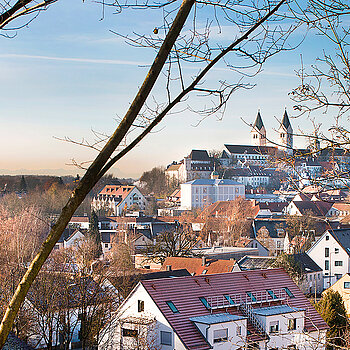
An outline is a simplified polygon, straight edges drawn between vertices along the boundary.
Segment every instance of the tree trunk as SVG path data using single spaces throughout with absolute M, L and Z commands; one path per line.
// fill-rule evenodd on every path
M 88 169 L 76 188 L 72 193 L 71 197 L 67 203 L 49 234 L 41 249 L 32 262 L 17 288 L 14 295 L 8 306 L 1 323 L 0 328 L 0 348 L 2 348 L 12 328 L 14 320 L 26 296 L 28 291 L 41 268 L 68 224 L 75 211 L 99 179 L 105 174 L 101 170 L 124 138 L 138 115 L 153 87 L 183 26 L 190 12 L 195 0 L 184 0 L 171 27 L 144 81 L 129 109 L 117 128 L 105 146 Z

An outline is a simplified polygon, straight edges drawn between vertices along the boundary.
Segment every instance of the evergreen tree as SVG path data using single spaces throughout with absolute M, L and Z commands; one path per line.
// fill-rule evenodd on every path
M 93 241 L 95 242 L 96 246 L 96 252 L 95 257 L 98 258 L 102 255 L 101 237 L 98 226 L 98 219 L 97 215 L 93 209 L 90 216 L 89 227 L 89 234 Z
M 27 184 L 25 179 L 23 175 L 22 175 L 19 187 L 19 192 L 22 193 L 27 193 Z
M 320 313 L 324 320 L 326 321 L 330 328 L 327 334 L 327 349 L 329 350 L 334 349 L 338 346 L 345 346 L 344 334 L 346 330 L 348 320 L 345 307 L 341 295 L 336 291 L 330 290 L 323 294 L 321 299 L 315 306 L 316 310 Z

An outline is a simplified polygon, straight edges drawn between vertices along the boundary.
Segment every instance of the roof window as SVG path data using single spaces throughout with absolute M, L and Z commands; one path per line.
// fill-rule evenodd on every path
M 255 296 L 254 296 L 252 292 L 246 292 L 246 293 L 251 300 L 252 302 L 256 302 L 257 300 Z
M 201 297 L 199 298 L 200 300 L 207 309 L 210 310 L 211 308 L 211 307 L 209 303 L 206 299 L 205 297 Z
M 273 291 L 274 290 L 266 290 L 270 297 L 272 297 L 272 299 L 277 299 L 277 297 Z
M 175 305 L 172 301 L 166 301 L 166 303 L 169 307 L 173 313 L 179 313 L 179 311 Z
M 283 289 L 284 289 L 286 293 L 290 298 L 294 298 L 295 297 L 293 293 L 292 293 L 288 287 L 284 287 Z

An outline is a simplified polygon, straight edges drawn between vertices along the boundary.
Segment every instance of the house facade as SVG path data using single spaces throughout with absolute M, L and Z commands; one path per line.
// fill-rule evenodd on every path
M 99 350 L 140 349 L 143 341 L 153 345 L 155 349 L 166 350 L 203 350 L 212 349 L 216 350 L 261 349 L 325 349 L 325 334 L 328 327 L 321 317 L 286 273 L 281 269 L 270 269 L 220 274 L 141 281 L 123 303 L 109 325 L 105 329 Z
M 220 201 L 225 201 L 234 200 L 239 197 L 245 198 L 245 186 L 242 184 L 232 180 L 222 179 L 197 179 L 181 185 L 181 208 L 189 210 L 196 208 L 202 208 L 215 202 Z
M 92 199 L 92 207 L 95 211 L 100 210 L 104 210 L 110 214 L 110 215 L 119 216 L 121 215 L 132 206 L 136 206 L 140 210 L 144 210 L 146 207 L 146 199 L 138 189 L 136 186 L 130 185 L 107 185 Z
M 307 252 L 307 253 L 323 271 L 324 281 L 324 288 L 326 289 L 346 274 L 350 272 L 350 229 L 334 229 L 325 231 L 321 237 L 317 240 Z

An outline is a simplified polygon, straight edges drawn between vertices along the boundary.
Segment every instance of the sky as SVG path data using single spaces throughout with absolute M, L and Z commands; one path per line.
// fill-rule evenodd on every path
M 79 1 L 59 0 L 26 27 L 9 34 L 17 34 L 12 38 L 0 37 L 0 107 L 1 135 L 0 174 L 40 174 L 61 175 L 83 173 L 72 164 L 72 159 L 78 162 L 90 161 L 97 155 L 93 150 L 61 140 L 67 138 L 77 141 L 94 139 L 94 131 L 109 135 L 116 128 L 118 119 L 123 116 L 142 82 L 155 55 L 154 50 L 132 47 L 111 31 L 126 34 L 134 32 L 151 33 L 156 26 L 160 26 L 161 19 L 156 12 L 127 12 L 118 16 L 107 8 L 104 14 L 100 5 Z M 295 72 L 300 66 L 300 54 L 303 54 L 304 65 L 313 64 L 317 55 L 322 53 L 323 43 L 320 38 L 307 39 L 295 50 L 279 54 L 269 60 L 260 74 L 248 80 L 256 85 L 252 90 L 238 90 L 229 100 L 223 119 L 212 117 L 202 120 L 197 114 L 185 111 L 167 116 L 164 121 L 133 150 L 115 165 L 111 172 L 116 176 L 137 178 L 145 171 L 155 166 L 165 166 L 186 156 L 194 149 L 221 150 L 225 144 L 250 144 L 250 128 L 245 122 L 252 123 L 260 109 L 269 138 L 277 139 L 276 130 L 286 107 L 290 117 L 294 116 L 293 103 L 287 94 L 299 84 Z M 213 84 L 219 79 L 236 79 L 235 73 L 221 67 L 213 71 L 207 82 Z M 312 123 L 304 118 L 291 119 L 294 131 L 311 129 Z M 222 27 L 222 34 L 213 28 L 212 34 L 221 44 L 233 34 L 233 29 Z M 161 100 L 164 95 L 164 79 L 161 79 L 152 92 L 152 98 Z M 190 79 L 199 66 L 193 68 L 184 64 L 184 74 Z M 193 99 L 194 105 L 200 108 L 211 102 L 207 99 Z M 304 147 L 304 140 L 296 141 L 298 147 Z M 295 33 L 296 39 L 303 33 Z

